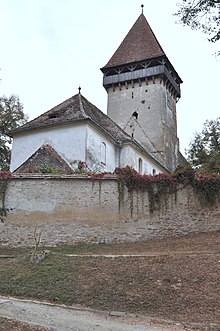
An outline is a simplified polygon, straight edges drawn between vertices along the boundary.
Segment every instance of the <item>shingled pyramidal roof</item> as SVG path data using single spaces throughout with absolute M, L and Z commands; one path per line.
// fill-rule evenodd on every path
M 108 62 L 102 69 L 140 61 L 156 57 L 165 56 L 165 54 L 162 48 L 156 38 L 154 34 L 143 13 L 138 17 L 138 18 L 122 42 L 111 58 Z
M 102 130 L 106 132 L 111 138 L 118 142 L 121 142 L 131 140 L 131 137 L 124 131 L 114 122 L 105 114 L 95 106 L 79 93 L 78 93 L 50 110 L 44 113 L 38 117 L 19 127 L 12 131 L 11 134 L 13 136 L 17 133 L 27 131 L 32 131 L 38 129 L 47 128 L 55 126 L 59 126 L 75 122 L 82 121 L 90 121 Z
M 113 84 L 121 83 L 127 80 L 134 80 L 139 78 L 143 79 L 148 78 L 157 74 L 166 77 L 175 91 L 178 98 L 180 97 L 180 85 L 182 80 L 169 60 L 153 32 L 143 13 L 142 12 L 118 48 L 105 66 L 100 69 L 104 74 L 103 81 L 103 85 L 106 89 Z M 138 69 L 149 68 L 146 73 L 138 73 L 139 76 L 135 75 L 128 75 L 127 73 L 133 72 L 135 73 Z M 120 73 L 124 73 L 123 77 L 117 74 Z M 156 72 L 150 68 L 157 68 Z

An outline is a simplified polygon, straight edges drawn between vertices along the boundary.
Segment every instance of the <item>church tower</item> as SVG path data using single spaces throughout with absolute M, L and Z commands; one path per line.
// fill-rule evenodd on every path
M 178 164 L 179 148 L 179 141 L 177 135 L 176 110 L 176 104 L 180 96 L 180 87 L 181 79 L 170 62 L 151 29 L 143 13 L 143 5 L 142 12 L 116 51 L 105 66 L 101 69 L 104 75 L 103 80 L 103 84 L 108 94 L 108 101 L 107 112 L 108 116 L 130 135 L 165 166 L 170 171 L 174 170 Z

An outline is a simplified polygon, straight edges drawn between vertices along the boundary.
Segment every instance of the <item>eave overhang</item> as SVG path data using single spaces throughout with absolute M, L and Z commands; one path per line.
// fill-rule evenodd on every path
M 103 80 L 103 85 L 107 91 L 109 87 L 120 85 L 136 82 L 145 81 L 159 77 L 167 84 L 168 83 L 175 93 L 179 99 L 181 94 L 180 89 L 180 85 L 182 82 L 182 80 L 171 64 L 167 57 L 163 57 L 148 59 L 142 61 L 130 63 L 125 65 L 118 66 L 112 67 L 106 67 L 100 68 L 104 75 Z

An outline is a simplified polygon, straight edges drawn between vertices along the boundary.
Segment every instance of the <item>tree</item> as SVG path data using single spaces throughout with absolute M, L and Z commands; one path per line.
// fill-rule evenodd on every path
M 213 42 L 217 42 L 220 38 L 220 0 L 182 0 L 182 4 L 179 4 L 179 9 L 175 15 L 180 16 L 180 22 L 191 27 L 193 29 L 201 29 L 205 33 L 210 35 L 209 41 Z
M 220 117 L 215 120 L 206 121 L 203 126 L 203 129 L 201 133 L 196 133 L 194 138 L 189 147 L 190 147 L 187 152 L 188 160 L 192 166 L 204 172 L 220 173 Z
M 11 148 L 12 138 L 7 135 L 10 131 L 23 124 L 27 122 L 27 116 L 23 112 L 23 106 L 18 97 L 12 94 L 8 99 L 6 96 L 0 97 L 0 170 L 8 170 L 9 168 L 11 152 Z

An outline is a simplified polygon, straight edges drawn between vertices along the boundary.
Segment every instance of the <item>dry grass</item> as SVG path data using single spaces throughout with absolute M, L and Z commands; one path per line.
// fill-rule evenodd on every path
M 49 329 L 39 327 L 17 321 L 13 321 L 5 318 L 1 318 L 0 316 L 0 331 L 49 331 Z
M 220 271 L 220 233 L 210 233 L 170 239 L 140 243 L 105 245 L 83 245 L 52 248 L 50 255 L 38 264 L 31 263 L 27 249 L 12 250 L 0 249 L 0 255 L 14 255 L 15 259 L 0 259 L 0 294 L 21 297 L 41 299 L 53 302 L 84 306 L 96 309 L 125 311 L 178 321 L 184 323 L 215 323 L 220 325 Z M 97 254 L 145 254 L 141 257 L 124 257 L 112 258 L 83 256 L 71 257 L 65 254 L 78 254 L 82 255 Z

